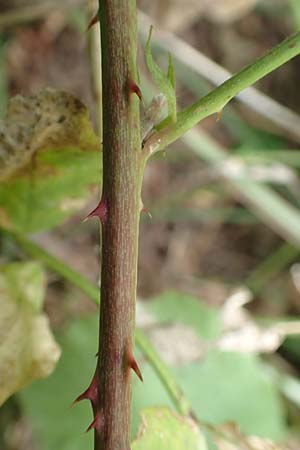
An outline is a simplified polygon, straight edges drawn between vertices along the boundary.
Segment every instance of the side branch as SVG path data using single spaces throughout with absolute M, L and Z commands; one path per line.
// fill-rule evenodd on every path
M 256 61 L 245 68 L 195 103 L 181 111 L 177 117 L 177 122 L 168 126 L 157 132 L 148 139 L 144 147 L 146 154 L 150 155 L 162 150 L 187 132 L 203 119 L 215 113 L 220 113 L 224 107 L 228 102 L 242 91 L 291 59 L 300 54 L 300 32 L 297 32 L 264 55 Z

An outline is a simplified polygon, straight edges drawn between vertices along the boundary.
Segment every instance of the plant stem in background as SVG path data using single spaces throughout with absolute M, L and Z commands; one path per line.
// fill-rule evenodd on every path
M 295 260 L 299 255 L 299 247 L 296 247 L 287 242 L 283 242 L 280 246 L 273 251 L 264 261 L 262 261 L 248 277 L 245 281 L 246 286 L 256 295 L 266 287 L 268 283 L 286 267 L 290 266 Z
M 233 194 L 242 202 L 271 229 L 294 246 L 299 247 L 300 243 L 300 221 L 298 209 L 265 184 L 254 181 L 246 170 L 241 174 L 238 175 L 229 169 L 230 165 L 230 158 L 220 144 L 219 144 L 201 130 L 191 130 L 183 136 L 184 143 L 197 155 L 204 161 L 216 170 L 228 183 L 228 185 Z M 226 168 L 226 160 L 229 164 Z
M 95 111 L 96 126 L 97 134 L 102 142 L 102 107 L 101 76 L 101 47 L 100 36 L 99 23 L 95 23 L 91 28 L 87 34 L 88 46 L 88 50 L 90 63 L 90 67 L 91 87 L 94 99 Z M 88 5 L 87 11 L 90 18 L 94 12 L 94 0 L 89 0 Z
M 103 185 L 101 201 L 92 215 L 99 215 L 102 226 L 102 260 L 99 347 L 96 377 L 97 400 L 94 409 L 95 450 L 130 450 L 131 401 L 131 368 L 141 377 L 133 355 L 138 248 L 138 240 L 141 186 L 145 160 L 141 151 L 139 111 L 138 97 L 140 93 L 137 83 L 137 38 L 136 5 L 135 0 L 100 0 L 99 6 L 102 58 L 103 134 Z
M 168 126 L 151 136 L 145 144 L 144 149 L 148 154 L 152 154 L 163 149 L 179 138 L 203 119 L 215 113 L 220 113 L 226 104 L 239 93 L 243 90 L 256 82 L 300 53 L 300 32 L 293 35 L 272 49 L 266 54 L 242 70 L 198 101 L 186 108 L 177 115 L 177 122 Z

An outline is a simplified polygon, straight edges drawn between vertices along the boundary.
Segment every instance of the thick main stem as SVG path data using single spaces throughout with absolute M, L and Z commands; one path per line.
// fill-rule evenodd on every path
M 136 290 L 141 181 L 144 165 L 140 142 L 139 109 L 138 98 L 135 94 L 137 75 L 136 63 L 137 43 L 136 5 L 134 0 L 101 0 L 99 4 L 102 56 L 103 128 L 103 179 L 102 202 L 104 213 L 101 218 L 102 226 L 102 260 L 99 352 L 97 372 L 99 420 L 95 430 L 95 450 L 130 450 L 131 386 L 131 372 L 135 318 L 135 306 Z

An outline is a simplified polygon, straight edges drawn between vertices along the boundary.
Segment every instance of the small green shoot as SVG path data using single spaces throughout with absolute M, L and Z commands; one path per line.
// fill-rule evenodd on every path
M 173 61 L 171 55 L 169 55 L 168 68 L 167 75 L 165 74 L 155 61 L 153 57 L 150 42 L 151 44 L 151 39 L 153 27 L 151 25 L 148 38 L 145 48 L 145 57 L 147 66 L 152 76 L 154 81 L 160 90 L 165 96 L 167 100 L 168 113 L 168 117 L 163 122 L 164 124 L 169 123 L 176 123 L 177 117 L 176 99 L 175 86 L 175 78 Z

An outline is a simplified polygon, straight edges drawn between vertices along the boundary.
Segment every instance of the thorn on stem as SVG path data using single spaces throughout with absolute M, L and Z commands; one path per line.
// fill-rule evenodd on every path
M 141 199 L 140 201 L 140 211 L 141 213 L 145 213 L 150 217 L 148 218 L 152 219 L 152 216 L 150 212 L 144 205 Z
M 94 419 L 87 429 L 86 428 L 86 432 L 88 432 L 92 429 L 94 429 L 98 431 L 98 433 L 100 432 L 103 426 L 104 420 L 102 409 L 101 411 L 97 411 Z
M 93 16 L 88 25 L 86 31 L 89 31 L 93 25 L 97 23 L 98 21 L 99 23 L 99 9 L 96 14 Z
M 92 210 L 84 220 L 84 222 L 90 218 L 93 217 L 98 217 L 103 225 L 107 217 L 107 208 L 106 201 L 102 198 L 101 200 L 94 210 Z
M 128 351 L 127 356 L 128 366 L 135 372 L 139 379 L 143 382 L 143 378 L 141 372 L 135 359 L 131 351 Z
M 75 399 L 71 406 L 73 406 L 77 403 L 85 399 L 90 400 L 93 406 L 96 404 L 98 395 L 97 383 L 96 372 L 91 382 L 91 383 L 87 389 Z
M 152 219 L 152 215 L 149 210 L 145 207 L 144 206 L 141 210 L 142 213 L 146 213 L 149 217 L 151 219 Z
M 137 95 L 141 102 L 143 102 L 143 99 L 141 91 L 138 85 L 131 79 L 129 81 L 129 93 L 133 92 L 134 93 Z

